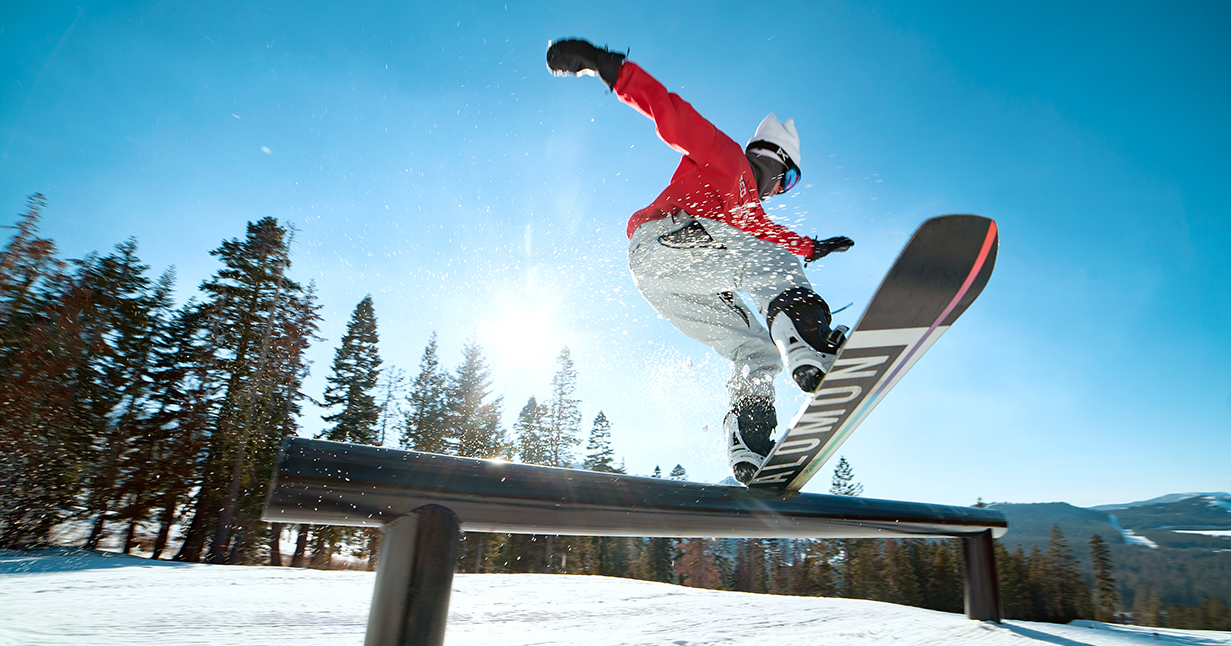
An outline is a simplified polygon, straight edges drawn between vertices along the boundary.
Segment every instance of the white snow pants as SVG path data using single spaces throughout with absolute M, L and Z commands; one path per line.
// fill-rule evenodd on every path
M 766 330 L 734 293 L 747 293 L 764 316 L 771 300 L 792 287 L 811 288 L 799 260 L 781 245 L 764 241 L 720 221 L 682 215 L 648 222 L 636 228 L 629 242 L 629 267 L 638 289 L 657 312 L 690 337 L 705 344 L 734 364 L 727 388 L 731 404 L 746 396 L 774 396 L 773 379 L 782 368 L 781 356 Z

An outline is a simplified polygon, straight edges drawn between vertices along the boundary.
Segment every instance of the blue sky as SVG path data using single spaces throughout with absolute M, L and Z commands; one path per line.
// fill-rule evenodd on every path
M 913 228 L 933 214 L 968 212 L 994 217 L 1002 233 L 997 270 L 981 298 L 927 354 L 842 449 L 870 496 L 962 504 L 984 500 L 1110 503 L 1181 491 L 1231 489 L 1231 215 L 1228 211 L 1231 7 L 1223 3 L 1055 3 L 786 2 L 758 8 L 746 3 L 468 3 L 459 8 L 417 3 L 214 3 L 187 10 L 178 3 L 52 3 L 5 7 L 0 21 L 0 223 L 12 223 L 29 193 L 43 192 L 49 201 L 42 230 L 71 258 L 135 237 L 154 272 L 175 265 L 181 301 L 218 267 L 207 251 L 244 232 L 244 223 L 270 214 L 297 226 L 294 276 L 317 281 L 325 316 L 308 391 L 319 397 L 329 362 L 356 302 L 371 292 L 380 322 L 384 360 L 414 372 L 430 332 L 439 333 L 444 363 L 455 366 L 468 336 L 485 346 L 509 423 L 530 395 L 546 397 L 558 350 L 567 344 L 576 356 L 586 427 L 600 409 L 613 420 L 615 450 L 637 474 L 681 463 L 695 480 L 718 480 L 727 471 L 720 437 L 726 363 L 660 320 L 636 292 L 626 268 L 624 222 L 664 187 L 679 157 L 655 137 L 651 122 L 619 102 L 596 79 L 554 79 L 542 63 L 548 40 L 576 34 L 622 50 L 736 140 L 744 142 L 767 112 L 795 118 L 802 140 L 802 185 L 769 204 L 772 215 L 804 235 L 849 235 L 857 246 L 807 271 L 815 286 L 851 325 Z M 779 418 L 790 419 L 800 396 L 779 380 Z M 305 433 L 320 430 L 319 410 L 304 417 Z M 828 468 L 808 489 L 828 489 Z

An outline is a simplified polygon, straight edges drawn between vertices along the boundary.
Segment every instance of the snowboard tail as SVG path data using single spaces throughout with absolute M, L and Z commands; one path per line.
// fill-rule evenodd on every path
M 950 215 L 933 218 L 923 223 L 903 249 L 816 392 L 809 397 L 748 486 L 798 491 L 826 462 L 908 370 L 980 294 L 991 275 L 998 247 L 998 232 L 994 220 L 977 215 Z

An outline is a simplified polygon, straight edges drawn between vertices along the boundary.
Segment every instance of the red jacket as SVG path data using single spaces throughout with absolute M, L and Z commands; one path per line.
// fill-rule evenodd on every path
M 814 250 L 813 241 L 771 221 L 761 205 L 753 172 L 741 146 L 696 112 L 694 108 L 635 64 L 625 61 L 614 89 L 620 99 L 654 121 L 658 136 L 674 149 L 684 155 L 667 188 L 647 207 L 634 213 L 628 222 L 627 233 L 630 238 L 637 227 L 646 222 L 664 218 L 680 209 L 693 216 L 719 220 L 763 240 L 782 245 L 796 255 L 810 258 Z

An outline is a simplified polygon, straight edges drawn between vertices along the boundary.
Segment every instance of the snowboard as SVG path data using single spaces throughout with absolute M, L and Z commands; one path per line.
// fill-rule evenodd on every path
M 748 486 L 796 492 L 808 482 L 911 367 L 980 294 L 992 274 L 998 246 L 998 232 L 994 220 L 976 215 L 945 215 L 926 220 L 913 235 L 881 283 L 820 386 L 805 402 Z

